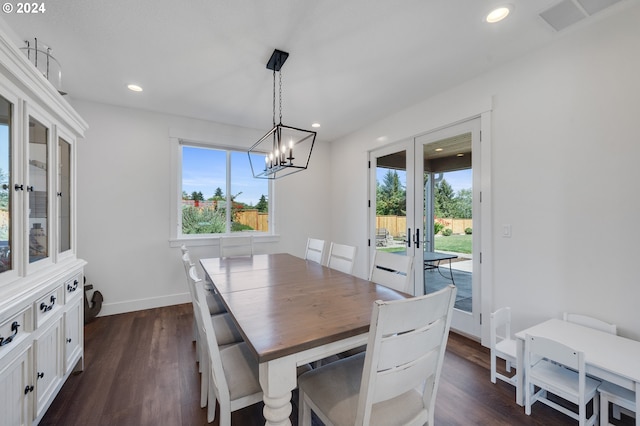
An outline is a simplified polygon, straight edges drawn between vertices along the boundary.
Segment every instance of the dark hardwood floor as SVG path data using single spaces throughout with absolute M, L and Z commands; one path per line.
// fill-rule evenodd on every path
M 195 359 L 195 347 L 192 341 L 192 313 L 190 304 L 181 305 L 98 318 L 85 327 L 85 359 L 84 372 L 70 377 L 42 420 L 40 425 L 93 425 L 125 426 L 152 425 L 177 425 L 194 426 L 207 424 L 206 410 L 199 407 L 199 376 Z M 487 425 L 572 425 L 576 422 L 540 403 L 534 405 L 532 416 L 525 416 L 523 407 L 516 405 L 514 388 L 503 382 L 492 384 L 489 379 L 489 351 L 476 342 L 452 333 L 449 339 L 436 405 L 435 425 L 450 426 Z M 233 413 L 232 421 L 235 426 L 264 425 L 261 403 Z M 297 411 L 291 415 L 292 424 L 297 426 Z

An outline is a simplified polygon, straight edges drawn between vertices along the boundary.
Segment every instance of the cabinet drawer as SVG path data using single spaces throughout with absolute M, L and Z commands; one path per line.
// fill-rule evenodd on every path
M 1 353 L 14 347 L 22 340 L 27 337 L 32 330 L 32 311 L 30 306 L 12 316 L 7 320 L 0 324 L 0 355 Z
M 63 303 L 63 287 L 60 286 L 35 302 L 34 310 L 36 311 L 36 327 L 41 326 L 45 320 L 53 315 L 53 313 L 59 310 Z
M 64 288 L 65 304 L 69 303 L 73 298 L 83 293 L 82 273 L 79 273 L 65 282 L 63 286 Z

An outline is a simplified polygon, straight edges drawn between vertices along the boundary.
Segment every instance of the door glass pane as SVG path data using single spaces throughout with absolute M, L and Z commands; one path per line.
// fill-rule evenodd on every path
M 400 151 L 377 158 L 376 173 L 376 249 L 406 255 L 407 224 L 407 201 L 406 186 L 407 182 L 406 161 L 406 151 Z
M 48 217 L 48 166 L 47 162 L 48 156 L 48 133 L 49 129 L 30 116 L 29 125 L 29 159 L 28 163 L 29 183 L 27 188 L 29 204 L 29 263 L 48 257 L 48 240 L 49 236 Z
M 425 258 L 424 273 L 425 293 L 431 293 L 453 283 L 458 289 L 455 308 L 467 312 L 472 312 L 472 180 L 471 157 L 471 134 L 469 133 L 423 145 L 424 174 L 423 178 L 424 184 L 423 192 L 424 198 L 424 238 Z
M 12 236 L 11 217 L 11 203 L 12 199 L 11 182 L 11 128 L 12 104 L 0 96 L 0 273 L 12 269 L 11 234 Z
M 248 156 L 246 152 L 235 152 L 231 151 L 231 196 L 233 205 L 232 212 L 232 223 L 231 232 L 252 231 L 268 232 L 268 180 L 254 178 L 251 169 Z M 264 155 L 251 154 L 254 164 L 259 164 L 264 163 Z
M 60 137 L 58 143 L 58 156 L 59 160 L 58 179 L 58 188 L 59 218 L 59 252 L 70 250 L 71 246 L 71 216 L 70 218 L 71 202 L 70 198 L 71 190 L 71 145 Z

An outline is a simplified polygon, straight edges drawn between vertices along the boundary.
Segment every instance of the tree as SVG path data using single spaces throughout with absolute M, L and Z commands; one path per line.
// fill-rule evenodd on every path
M 221 200 L 225 198 L 223 194 L 222 190 L 219 186 L 218 188 L 216 188 L 213 199 L 217 200 Z
M 435 185 L 435 192 L 434 196 L 435 206 L 435 213 L 436 217 L 445 218 L 472 218 L 472 193 L 471 189 L 460 189 L 456 195 L 447 180 L 443 179 Z
M 438 217 L 454 217 L 454 191 L 446 179 L 443 179 L 435 184 L 435 192 L 434 196 L 435 206 L 435 215 Z
M 258 202 L 255 207 L 258 211 L 264 213 L 268 212 L 268 203 L 266 199 L 265 195 L 261 195 L 261 196 Z
M 454 218 L 461 218 L 468 219 L 472 218 L 472 189 L 460 189 L 455 198 L 455 214 Z
M 204 197 L 201 191 L 193 191 L 191 195 L 191 199 L 195 201 L 204 201 Z
M 377 189 L 376 212 L 379 215 L 391 215 L 406 216 L 406 188 L 403 187 L 400 181 L 397 171 L 393 170 L 387 170 L 382 182 L 377 184 Z

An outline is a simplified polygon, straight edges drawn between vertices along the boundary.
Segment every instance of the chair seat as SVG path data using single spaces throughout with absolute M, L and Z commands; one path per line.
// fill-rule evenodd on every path
M 220 354 L 225 376 L 229 388 L 230 400 L 236 400 L 250 395 L 262 393 L 259 381 L 258 363 L 245 342 L 221 348 Z M 216 337 L 218 335 L 216 330 Z
M 632 391 L 609 382 L 602 382 L 598 389 L 602 393 L 606 393 L 610 395 L 609 400 L 610 401 L 614 402 L 614 399 L 621 401 L 627 401 L 635 405 L 635 393 Z
M 219 346 L 228 345 L 228 344 L 242 342 L 243 340 L 242 336 L 235 325 L 229 313 L 223 313 L 225 314 L 212 315 L 211 318 L 213 324 L 213 328 L 215 331 L 217 342 Z
M 506 339 L 499 342 L 495 345 L 496 352 L 503 354 L 512 358 L 512 361 L 515 361 L 517 356 L 517 347 L 515 339 Z
M 355 421 L 359 396 L 364 363 L 365 352 L 354 356 L 336 361 L 302 375 L 298 379 L 299 388 L 306 393 L 314 406 L 327 416 L 333 425 L 353 425 Z M 411 424 L 416 413 L 421 413 L 419 424 L 424 424 L 428 416 L 420 394 L 416 391 L 412 390 L 390 400 L 375 404 L 372 409 L 371 425 L 404 425 Z
M 602 418 L 601 425 L 609 425 L 609 402 L 613 403 L 613 417 L 620 421 L 620 413 L 623 413 L 631 417 L 635 417 L 636 407 L 636 396 L 633 391 L 605 381 L 599 386 L 598 390 L 600 394 L 601 402 L 601 414 Z
M 579 393 L 578 382 L 578 373 L 572 370 L 546 360 L 541 360 L 531 368 L 530 373 L 531 381 L 535 383 L 540 381 L 545 383 L 545 389 L 552 393 L 570 401 L 577 403 L 575 396 Z M 592 396 L 596 394 L 600 382 L 586 376 L 585 389 L 586 400 L 590 400 Z

